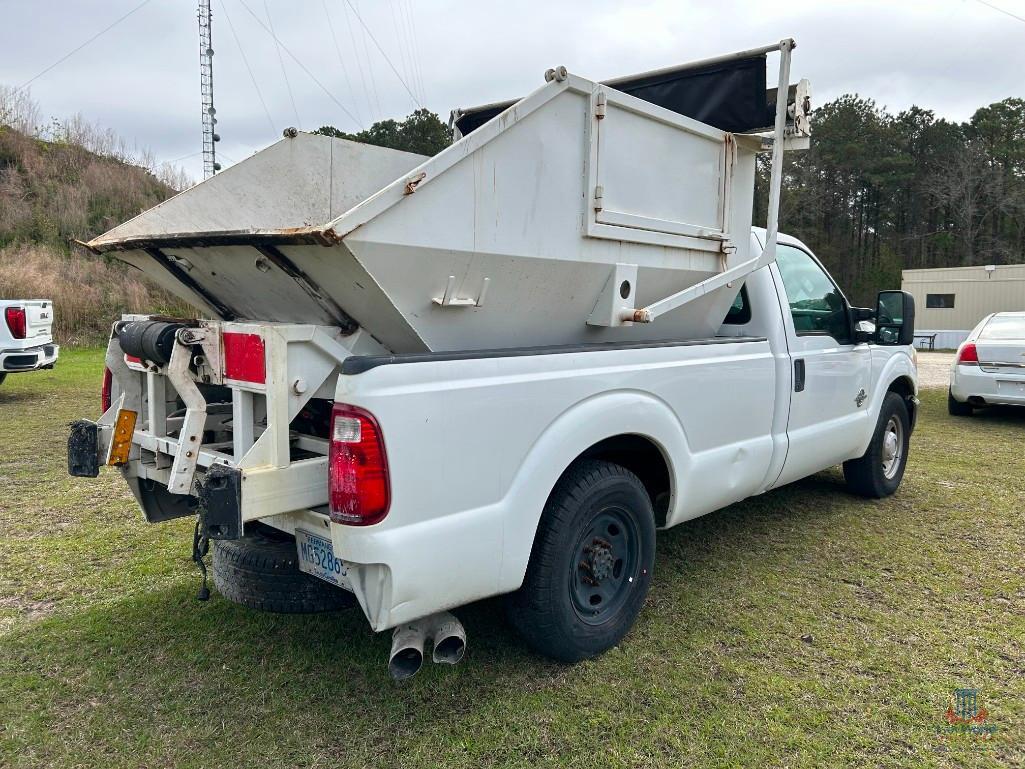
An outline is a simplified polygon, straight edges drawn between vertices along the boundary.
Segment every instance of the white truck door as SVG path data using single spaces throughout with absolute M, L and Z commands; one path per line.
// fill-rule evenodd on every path
M 810 253 L 794 245 L 779 243 L 774 274 L 784 309 L 784 321 L 792 366 L 791 398 L 787 430 L 789 445 L 783 469 L 774 486 L 791 482 L 851 458 L 863 442 L 869 426 L 868 399 L 871 376 L 871 351 L 867 344 L 855 345 L 852 338 L 845 299 L 833 280 Z

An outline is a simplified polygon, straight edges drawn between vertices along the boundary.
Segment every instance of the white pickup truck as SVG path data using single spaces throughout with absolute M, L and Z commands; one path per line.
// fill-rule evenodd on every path
M 543 87 L 521 100 L 454 112 L 455 142 L 432 159 L 288 130 L 283 141 L 83 246 L 133 264 L 213 320 L 127 316 L 114 324 L 107 352 L 103 415 L 73 424 L 68 455 L 70 474 L 92 478 L 104 464 L 120 468 L 149 522 L 197 515 L 192 555 L 203 570 L 207 543 L 214 540 L 214 583 L 225 597 L 261 609 L 308 612 L 356 600 L 375 631 L 395 628 L 390 666 L 398 679 L 418 670 L 431 637 L 435 661 L 456 662 L 466 636 L 449 609 L 506 593 L 512 622 L 531 647 L 568 662 L 603 652 L 624 637 L 640 610 L 653 577 L 655 532 L 841 463 L 852 491 L 875 498 L 894 493 L 902 479 L 917 411 L 913 299 L 900 291 L 881 292 L 876 309 L 853 308 L 807 247 L 776 232 L 783 149 L 808 146 L 808 84 L 787 85 L 791 40 L 760 49 L 601 84 L 552 68 Z M 751 228 L 756 154 L 772 151 L 768 227 Z M 780 53 L 779 87 L 766 90 L 765 55 Z
M 0 313 L 4 317 L 0 327 L 0 384 L 11 373 L 26 372 L 53 367 L 58 357 L 59 347 L 53 343 L 51 332 L 53 320 L 53 303 L 48 300 L 0 300 Z
M 267 471 L 262 460 L 234 469 L 231 400 L 205 408 L 197 457 L 207 476 L 206 523 L 241 535 L 241 522 L 258 520 L 300 541 L 276 540 L 265 528 L 251 538 L 223 542 L 224 593 L 254 605 L 288 610 L 332 600 L 299 580 L 286 583 L 291 597 L 263 581 L 268 595 L 252 594 L 254 554 L 274 553 L 293 566 L 354 592 L 374 630 L 387 629 L 489 596 L 508 593 L 512 622 L 534 648 L 561 660 L 577 660 L 614 646 L 632 625 L 652 580 L 656 532 L 841 463 L 851 490 L 873 498 L 894 493 L 904 473 L 918 405 L 911 296 L 884 291 L 876 311 L 853 308 L 811 252 L 796 239 L 780 236 L 776 262 L 748 276 L 716 337 L 698 340 L 513 348 L 480 351 L 347 356 L 323 401 L 312 400 L 291 426 L 287 471 Z M 164 392 L 164 376 L 121 350 L 128 333 L 173 331 L 168 338 L 186 367 L 194 357 L 180 339 L 220 340 L 223 370 L 233 373 L 236 385 L 274 375 L 263 353 L 275 336 L 332 341 L 327 329 L 244 322 L 204 322 L 196 329 L 131 318 L 111 340 L 107 368 L 118 373 L 114 391 L 127 399 L 106 408 L 107 432 L 72 440 L 72 472 L 90 476 L 116 452 L 125 409 L 168 425 L 128 433 L 121 467 L 150 522 L 193 513 L 193 497 L 170 495 L 167 486 L 189 440 L 180 402 L 140 402 L 133 380 Z M 154 344 L 148 358 L 178 362 Z M 880 326 L 873 334 L 858 327 L 872 318 Z

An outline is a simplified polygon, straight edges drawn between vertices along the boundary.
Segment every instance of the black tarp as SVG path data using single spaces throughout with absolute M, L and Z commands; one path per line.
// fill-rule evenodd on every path
M 610 81 L 609 87 L 723 130 L 740 133 L 773 125 L 775 105 L 767 104 L 766 79 L 766 58 L 765 54 L 703 66 Z M 511 101 L 476 110 L 467 110 L 455 123 L 462 135 L 468 134 L 515 103 Z

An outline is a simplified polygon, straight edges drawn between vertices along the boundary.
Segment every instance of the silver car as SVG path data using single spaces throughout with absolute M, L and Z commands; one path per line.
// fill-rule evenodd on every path
M 1012 405 L 1025 406 L 1025 312 L 998 312 L 984 318 L 959 347 L 952 367 L 948 397 L 948 412 L 959 417 L 971 415 L 975 407 L 993 405 Z

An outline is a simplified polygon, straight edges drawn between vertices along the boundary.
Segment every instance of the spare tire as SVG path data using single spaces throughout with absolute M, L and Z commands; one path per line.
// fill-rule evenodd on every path
M 249 608 L 280 613 L 312 613 L 338 610 L 356 605 L 354 594 L 300 571 L 294 537 L 262 524 L 250 524 L 246 529 L 246 536 L 237 540 L 218 540 L 213 542 L 213 582 L 218 592 L 226 599 Z

